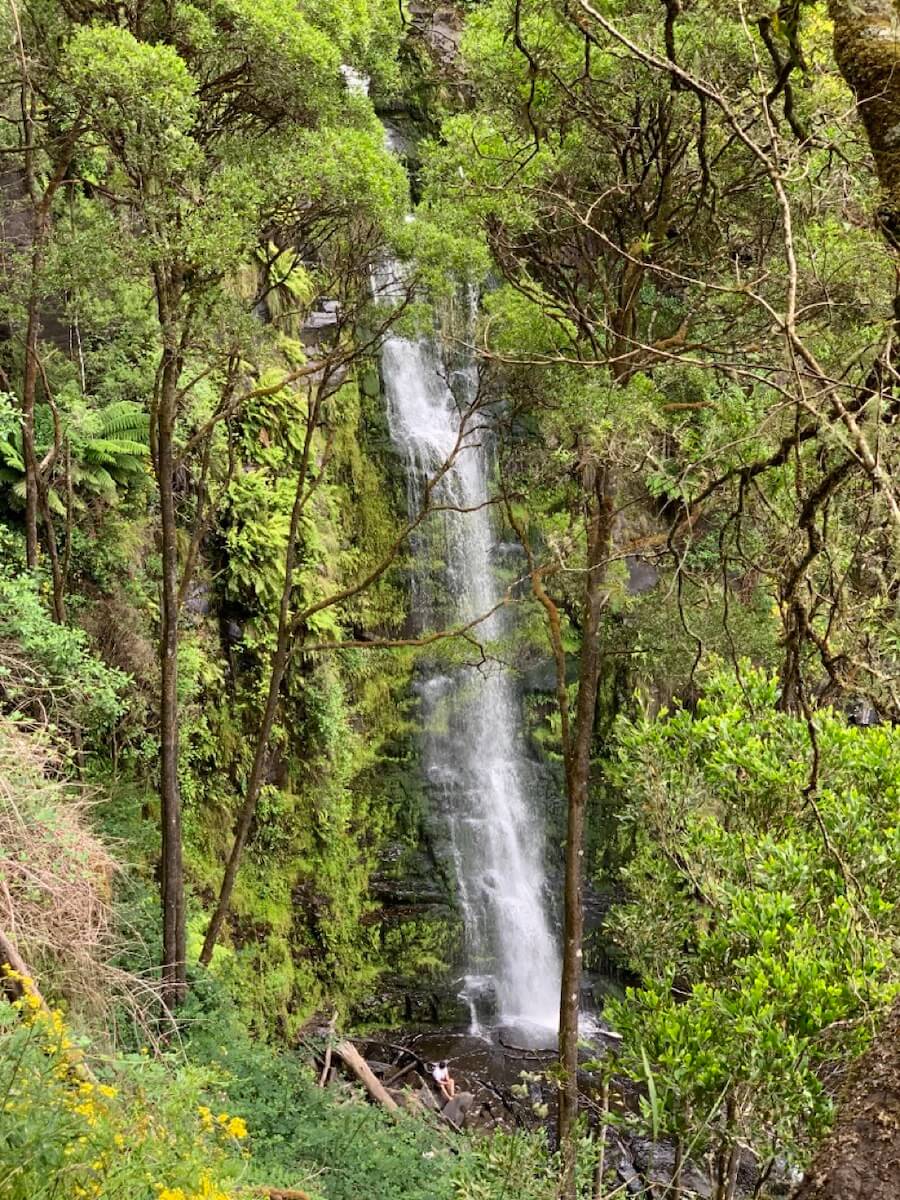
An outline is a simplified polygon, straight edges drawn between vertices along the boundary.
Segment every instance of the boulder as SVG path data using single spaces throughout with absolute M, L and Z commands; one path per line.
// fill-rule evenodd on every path
M 209 584 L 196 580 L 189 588 L 185 597 L 184 606 L 187 611 L 197 615 L 207 615 L 210 611 L 211 606 Z
M 628 595 L 640 595 L 653 589 L 658 583 L 660 576 L 659 570 L 653 564 L 635 556 L 629 556 L 626 560 L 628 573 L 627 588 Z
M 631 1149 L 634 1164 L 649 1184 L 667 1188 L 671 1182 L 676 1157 L 674 1144 L 666 1141 L 653 1142 L 647 1139 L 633 1138 L 631 1142 Z M 712 1195 L 712 1188 L 707 1175 L 693 1163 L 689 1162 L 684 1164 L 682 1171 L 682 1187 L 686 1195 L 693 1196 L 706 1200 Z
M 419 1103 L 423 1109 L 433 1111 L 439 1111 L 439 1106 L 435 1096 L 427 1084 L 423 1084 L 417 1093 L 414 1094 Z
M 440 1112 L 443 1117 L 456 1126 L 461 1126 L 465 1123 L 466 1115 L 474 1103 L 474 1095 L 469 1092 L 459 1092 L 448 1102 Z

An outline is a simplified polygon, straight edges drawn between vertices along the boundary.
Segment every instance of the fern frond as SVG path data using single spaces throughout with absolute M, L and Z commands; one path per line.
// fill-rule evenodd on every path
M 110 500 L 115 498 L 117 491 L 115 480 L 105 466 L 97 465 L 91 470 L 84 473 L 84 482 L 86 486 L 97 492 L 105 498 Z
M 50 488 L 47 493 L 47 501 L 49 509 L 56 515 L 62 517 L 66 516 L 66 506 L 54 488 Z
M 114 464 L 110 464 L 109 469 L 117 480 L 121 477 L 122 483 L 130 483 L 135 475 L 143 475 L 147 462 L 146 457 L 139 458 L 129 455 L 124 455 L 117 458 Z
M 118 401 L 107 406 L 97 413 L 99 420 L 99 430 L 101 438 L 116 438 L 131 434 L 130 440 L 141 441 L 144 445 L 149 434 L 149 417 L 141 406 L 131 401 Z
M 123 438 L 96 438 L 85 444 L 83 454 L 86 461 L 93 462 L 111 463 L 124 456 L 141 458 L 146 457 L 148 449 L 145 443 Z
M 18 473 L 23 473 L 25 468 L 20 449 L 13 443 L 9 441 L 2 441 L 0 444 L 0 459 L 7 467 L 12 469 Z

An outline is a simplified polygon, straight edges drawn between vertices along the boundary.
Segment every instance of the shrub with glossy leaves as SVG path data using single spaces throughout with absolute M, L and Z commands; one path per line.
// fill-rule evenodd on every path
M 609 1016 L 625 1036 L 620 1065 L 647 1086 L 644 1115 L 649 1124 L 726 1159 L 740 1141 L 764 1159 L 783 1153 L 799 1158 L 830 1117 L 834 1068 L 859 1054 L 870 1038 L 873 1022 L 897 992 L 900 979 L 893 950 L 900 885 L 895 867 L 900 851 L 900 733 L 889 727 L 857 729 L 829 709 L 815 714 L 816 766 L 807 722 L 778 708 L 779 681 L 743 663 L 740 678 L 723 669 L 712 675 L 695 711 L 662 712 L 658 718 L 619 723 L 614 781 L 628 795 L 623 819 L 633 827 L 637 853 L 622 874 L 629 898 L 610 915 L 609 928 L 643 978 L 641 984 L 609 1007 Z

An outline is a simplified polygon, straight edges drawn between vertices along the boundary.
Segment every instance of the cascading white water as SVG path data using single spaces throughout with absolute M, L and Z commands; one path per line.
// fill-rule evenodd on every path
M 560 959 L 548 912 L 547 880 L 544 860 L 546 831 L 526 788 L 528 769 L 522 741 L 522 712 L 510 674 L 493 660 L 477 666 L 425 670 L 420 686 L 424 719 L 423 770 L 447 825 L 465 930 L 466 974 L 463 995 L 469 1005 L 475 1030 L 485 1018 L 500 1023 L 556 1028 L 558 1022 Z M 453 459 L 431 496 L 433 503 L 451 509 L 430 516 L 413 538 L 413 614 L 422 629 L 463 623 L 495 608 L 503 595 L 492 570 L 497 543 L 489 489 L 490 458 L 478 419 L 470 419 L 474 374 L 470 368 L 457 371 L 452 392 L 437 343 L 430 339 L 410 340 L 392 335 L 383 343 L 382 366 L 392 440 L 406 460 L 410 513 L 421 511 L 427 483 Z M 499 609 L 472 630 L 482 644 L 488 644 L 503 636 L 504 615 Z
M 544 825 L 528 795 L 526 761 L 521 742 L 522 714 L 509 673 L 494 661 L 474 667 L 425 671 L 420 686 L 424 721 L 423 768 L 430 786 L 439 797 L 447 827 L 464 923 L 468 973 L 462 994 L 470 1008 L 473 1031 L 480 1031 L 483 1016 L 497 1023 L 557 1029 L 561 964 L 548 913 Z M 496 542 L 489 491 L 489 457 L 478 421 L 468 421 L 475 392 L 472 363 L 457 371 L 459 403 L 448 383 L 437 341 L 389 336 L 382 346 L 382 366 L 391 436 L 406 462 L 410 514 L 421 511 L 429 482 L 441 473 L 429 501 L 443 510 L 429 517 L 413 537 L 413 613 L 421 628 L 458 625 L 490 612 L 474 631 L 484 645 L 502 636 L 501 594 L 491 566 Z M 402 272 L 397 263 L 386 263 L 374 281 L 376 294 L 386 297 L 400 293 Z M 368 95 L 369 79 L 347 65 L 341 67 L 348 92 Z M 386 123 L 385 142 L 394 153 L 403 154 L 402 135 Z

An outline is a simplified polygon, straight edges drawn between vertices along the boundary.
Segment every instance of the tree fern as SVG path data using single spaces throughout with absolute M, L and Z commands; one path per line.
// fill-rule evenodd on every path
M 146 450 L 149 428 L 149 417 L 140 405 L 130 401 L 119 401 L 111 403 L 93 414 L 99 422 L 100 436 L 107 439 L 121 439 L 138 443 Z
M 62 430 L 69 461 L 70 480 L 76 508 L 83 508 L 87 495 L 97 496 L 109 503 L 115 503 L 119 493 L 144 475 L 148 461 L 149 418 L 141 405 L 130 401 L 116 401 L 99 408 L 91 408 L 87 398 L 63 388 L 58 398 L 62 413 Z M 8 404 L 0 413 L 0 435 L 0 485 L 15 498 L 17 508 L 23 502 L 25 492 L 20 413 Z M 50 510 L 59 515 L 65 514 L 66 504 L 61 495 L 64 464 L 62 454 L 55 465 L 55 477 L 47 490 Z M 48 446 L 37 446 L 40 457 L 47 452 Z

